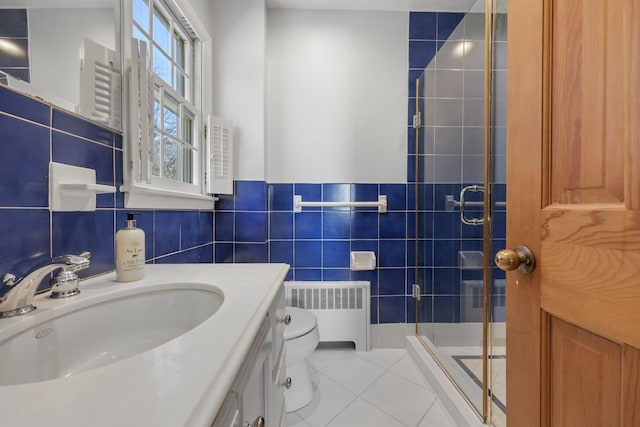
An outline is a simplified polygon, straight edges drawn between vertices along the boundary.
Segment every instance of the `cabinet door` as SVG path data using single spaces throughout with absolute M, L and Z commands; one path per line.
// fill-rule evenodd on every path
M 268 347 L 263 345 L 253 364 L 251 372 L 241 397 L 241 402 L 243 426 L 259 427 L 263 426 L 267 417 L 267 403 L 270 374 L 268 352 Z M 261 425 L 259 419 L 263 420 Z

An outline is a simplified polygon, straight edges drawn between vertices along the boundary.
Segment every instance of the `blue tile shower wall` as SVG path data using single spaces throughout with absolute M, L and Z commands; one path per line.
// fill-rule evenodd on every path
M 235 197 L 221 197 L 215 208 L 215 262 L 283 262 L 291 266 L 286 280 L 315 281 L 368 280 L 371 284 L 371 323 L 401 323 L 413 321 L 413 310 L 406 309 L 413 301 L 408 294 L 413 270 L 408 268 L 414 264 L 414 231 L 415 213 L 407 209 L 415 204 L 406 184 L 381 184 L 333 183 L 319 184 L 297 183 L 269 184 L 262 181 L 237 181 Z M 388 197 L 388 212 L 380 215 L 375 208 L 305 208 L 299 213 L 293 213 L 293 195 L 301 195 L 304 201 L 376 201 L 380 193 Z M 374 251 L 379 267 L 372 271 L 350 271 L 350 251 Z
M 50 212 L 48 202 L 48 168 L 51 161 L 96 169 L 97 183 L 119 187 L 122 183 L 122 135 L 3 87 L 0 87 L 0 153 L 4 166 L 0 171 L 0 228 L 2 239 L 0 246 L 0 273 L 11 272 L 20 276 L 37 263 L 54 256 L 88 250 L 92 252 L 91 267 L 81 275 L 86 277 L 114 270 L 114 238 L 116 230 L 125 224 L 124 193 L 98 195 L 96 212 Z M 138 224 L 146 233 L 146 257 L 148 263 L 189 263 L 213 261 L 213 211 L 137 210 L 143 214 L 138 217 Z

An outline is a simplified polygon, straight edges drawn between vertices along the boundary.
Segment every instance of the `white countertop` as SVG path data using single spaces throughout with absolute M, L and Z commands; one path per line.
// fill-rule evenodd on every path
M 187 333 L 151 350 L 106 366 L 60 379 L 20 385 L 0 386 L 0 425 L 8 427 L 29 426 L 69 427 L 73 426 L 112 427 L 135 426 L 145 427 L 172 426 L 210 426 L 247 353 L 260 325 L 288 270 L 288 266 L 284 264 L 174 264 L 170 265 L 147 265 L 145 279 L 128 283 L 116 283 L 114 273 L 82 281 L 80 288 L 82 293 L 74 298 L 81 298 L 104 293 L 116 292 L 124 287 L 150 287 L 155 284 L 178 283 L 211 284 L 224 292 L 224 303 L 215 314 Z M 34 303 L 40 312 L 50 310 L 69 301 L 48 299 L 47 294 L 36 297 Z M 19 322 L 28 320 L 29 314 L 18 318 L 0 320 L 0 329 L 9 322 Z

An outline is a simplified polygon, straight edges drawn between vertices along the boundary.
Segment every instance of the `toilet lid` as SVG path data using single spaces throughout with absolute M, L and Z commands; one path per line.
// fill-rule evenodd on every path
M 284 339 L 287 340 L 297 338 L 306 334 L 313 330 L 317 324 L 317 319 L 310 311 L 292 307 L 287 307 L 285 312 L 291 316 L 291 322 L 285 327 L 284 334 Z

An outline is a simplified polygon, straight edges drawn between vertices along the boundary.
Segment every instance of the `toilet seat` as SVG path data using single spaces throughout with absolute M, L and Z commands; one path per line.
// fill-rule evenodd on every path
M 317 327 L 317 319 L 313 314 L 303 309 L 292 307 L 287 307 L 286 311 L 291 317 L 291 322 L 286 327 L 284 331 L 284 337 L 285 341 L 297 338 L 309 333 Z

